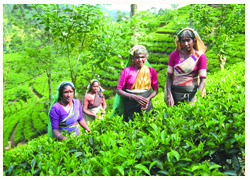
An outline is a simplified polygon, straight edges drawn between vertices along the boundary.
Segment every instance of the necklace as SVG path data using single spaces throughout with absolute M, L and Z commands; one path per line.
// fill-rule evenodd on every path
M 179 51 L 180 60 L 181 59 L 187 59 L 188 58 L 196 52 L 193 50 L 191 51 L 189 52 L 191 53 L 186 53 L 182 51 Z

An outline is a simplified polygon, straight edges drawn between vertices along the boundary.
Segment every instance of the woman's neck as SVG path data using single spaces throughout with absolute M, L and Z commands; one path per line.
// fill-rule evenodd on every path
M 73 101 L 69 102 L 61 100 L 60 103 L 62 105 L 66 107 L 67 106 L 71 106 L 73 103 Z
M 136 71 L 141 69 L 141 67 L 139 67 L 135 65 L 134 64 L 134 68 Z
M 89 94 L 94 95 L 95 93 L 96 92 L 90 91 Z

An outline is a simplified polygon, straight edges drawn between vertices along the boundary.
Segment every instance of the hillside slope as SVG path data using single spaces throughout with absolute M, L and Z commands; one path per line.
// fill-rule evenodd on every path
M 8 141 L 12 140 L 12 146 L 18 145 L 21 142 L 25 143 L 32 139 L 37 137 L 47 132 L 47 117 L 49 96 L 48 89 L 48 80 L 46 74 L 33 75 L 32 70 L 28 69 L 22 70 L 20 66 L 20 62 L 28 58 L 20 53 L 16 53 L 14 54 L 4 54 L 3 61 L 3 78 L 4 82 L 3 101 L 3 132 L 4 136 L 3 141 L 3 146 L 7 147 Z M 172 18 L 166 19 L 166 14 L 156 17 L 157 25 L 156 31 L 148 32 L 149 37 L 143 45 L 145 45 L 149 51 L 149 58 L 148 60 L 157 71 L 159 82 L 159 92 L 163 92 L 167 76 L 167 66 L 170 53 L 175 50 L 175 46 L 174 41 L 175 35 L 180 29 L 189 25 L 189 22 L 184 19 L 190 19 L 189 6 L 185 6 L 176 10 Z M 126 63 L 128 56 L 128 49 L 124 49 L 121 57 L 115 56 L 107 60 L 109 65 L 106 67 L 96 71 L 96 76 L 100 81 L 105 90 L 104 94 L 107 99 L 108 106 L 111 110 L 113 98 L 116 92 L 116 88 L 120 74 Z M 228 50 L 229 53 L 225 67 L 227 68 L 238 62 L 245 62 L 245 34 L 240 34 L 235 34 L 234 38 L 230 39 Z M 208 51 L 204 54 L 207 56 L 208 64 L 208 75 L 220 70 L 218 57 L 212 50 L 212 45 L 207 43 Z M 57 85 L 64 80 L 69 80 L 70 75 L 69 72 L 59 72 L 56 68 L 55 71 L 52 75 L 52 94 L 55 93 Z M 84 79 L 78 79 L 87 85 L 87 80 L 94 74 L 91 74 Z M 214 8 L 215 14 L 220 13 L 219 9 Z M 84 94 L 78 94 L 78 97 L 82 100 Z M 84 92 L 87 87 L 80 87 L 80 90 Z M 181 25 L 177 23 L 181 21 Z

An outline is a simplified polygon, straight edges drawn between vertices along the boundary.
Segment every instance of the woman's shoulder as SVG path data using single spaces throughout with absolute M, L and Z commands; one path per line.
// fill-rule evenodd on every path
M 61 106 L 59 102 L 57 102 L 51 107 L 54 109 L 59 109 Z
M 157 74 L 156 70 L 152 67 L 149 67 L 150 73 L 153 74 Z
M 126 71 L 129 71 L 134 70 L 134 66 L 127 66 L 129 67 L 126 67 L 122 70 Z
M 60 112 L 62 109 L 62 107 L 60 103 L 59 102 L 55 102 L 57 103 L 53 104 L 52 109 L 51 107 L 50 113 L 56 113 L 56 114 L 60 113 Z
M 172 52 L 171 51 L 170 56 L 175 56 L 179 54 L 179 52 L 180 51 L 176 50 Z
M 81 103 L 80 99 L 73 98 L 73 100 L 72 98 L 73 103 L 77 103 L 81 104 Z
M 202 51 L 196 51 L 200 58 L 201 59 L 206 59 L 206 56 L 204 52 Z

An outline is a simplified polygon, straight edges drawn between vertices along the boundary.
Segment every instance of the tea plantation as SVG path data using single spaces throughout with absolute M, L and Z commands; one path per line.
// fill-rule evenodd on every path
M 198 101 L 193 106 L 184 103 L 173 107 L 167 107 L 163 101 L 164 94 L 161 92 L 153 99 L 154 110 L 153 114 L 145 115 L 141 117 L 137 116 L 134 121 L 127 123 L 122 121 L 122 117 L 117 116 L 110 118 L 111 111 L 107 112 L 106 116 L 103 120 L 99 119 L 90 124 L 91 133 L 87 133 L 81 128 L 81 135 L 75 138 L 70 137 L 64 142 L 60 142 L 52 139 L 48 139 L 46 134 L 30 141 L 25 145 L 17 147 L 3 153 L 3 174 L 7 176 L 25 176 L 29 175 L 40 176 L 72 175 L 77 176 L 128 176 L 159 176 L 163 175 L 172 176 L 201 176 L 245 175 L 245 66 L 244 62 L 240 62 L 223 71 L 219 71 L 208 76 L 206 85 L 207 95 L 203 98 L 198 98 Z M 24 120 L 26 116 L 32 116 L 32 112 L 27 112 L 24 116 L 21 109 L 20 115 Z M 18 128 L 30 122 L 25 120 L 23 124 L 19 123 Z M 23 131 L 24 135 L 28 129 L 24 129 Z M 13 119 L 13 124 L 18 120 Z M 38 125 L 33 127 L 39 129 Z M 46 122 L 40 123 L 46 125 Z

